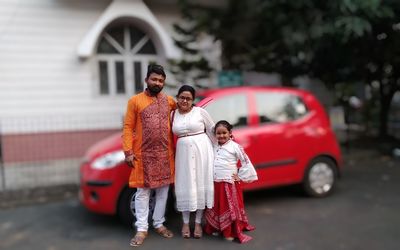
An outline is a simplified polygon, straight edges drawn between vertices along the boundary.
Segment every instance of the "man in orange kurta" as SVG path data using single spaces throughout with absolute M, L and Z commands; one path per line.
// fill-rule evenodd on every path
M 156 202 L 153 214 L 153 225 L 157 233 L 168 238 L 173 237 L 172 232 L 167 229 L 163 224 L 165 220 L 164 214 L 168 195 L 169 185 L 174 182 L 174 159 L 173 138 L 171 130 L 170 115 L 171 111 L 176 108 L 176 104 L 173 98 L 162 93 L 166 75 L 161 65 L 149 65 L 145 81 L 147 85 L 145 91 L 132 97 L 128 102 L 123 129 L 123 148 L 127 163 L 132 169 L 129 179 L 129 187 L 137 189 L 135 197 L 136 222 L 137 232 L 135 236 L 131 241 L 131 246 L 137 246 L 142 244 L 147 235 L 148 227 L 149 199 L 151 191 L 155 189 L 156 197 Z

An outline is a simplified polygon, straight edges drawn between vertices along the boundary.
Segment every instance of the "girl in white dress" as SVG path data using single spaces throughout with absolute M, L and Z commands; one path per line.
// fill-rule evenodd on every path
M 256 171 L 249 158 L 243 149 L 239 144 L 232 140 L 232 125 L 223 119 L 215 124 L 215 133 L 218 144 L 215 145 L 214 150 L 215 157 L 214 162 L 214 207 L 211 209 L 207 209 L 205 214 L 206 222 L 205 231 L 209 234 L 222 234 L 224 238 L 230 241 L 236 239 L 241 243 L 251 240 L 250 236 L 244 234 L 243 231 L 248 231 L 256 229 L 249 224 L 244 208 L 242 192 L 241 182 L 251 182 L 258 179 Z M 240 159 L 241 165 L 239 169 L 237 164 Z
M 195 92 L 194 88 L 188 85 L 183 85 L 178 91 L 177 98 L 178 102 L 177 104 L 178 108 L 172 115 L 172 131 L 177 137 L 175 163 L 175 191 L 177 207 L 178 211 L 182 212 L 183 219 L 182 234 L 183 238 L 189 238 L 191 234 L 189 224 L 190 216 L 190 212 L 196 212 L 195 222 L 194 237 L 198 238 L 202 237 L 202 228 L 201 224 L 204 208 L 212 208 L 214 199 L 213 188 L 213 158 L 214 160 L 212 141 L 214 138 L 213 131 L 214 123 L 207 111 L 199 107 L 196 107 L 192 104 L 195 97 Z

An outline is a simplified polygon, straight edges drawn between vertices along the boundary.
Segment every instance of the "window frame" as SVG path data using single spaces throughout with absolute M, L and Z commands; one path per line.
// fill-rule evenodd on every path
M 154 42 L 151 38 L 148 33 L 140 29 L 132 23 L 119 23 L 108 27 L 102 32 L 99 38 L 99 43 L 96 47 L 96 52 L 94 59 L 95 87 L 95 96 L 104 97 L 126 97 L 139 92 L 139 88 L 141 84 L 141 90 L 142 92 L 145 86 L 144 81 L 146 74 L 147 64 L 160 61 L 160 55 L 159 50 Z M 101 93 L 101 81 L 100 62 L 105 62 L 107 65 L 107 74 L 108 93 Z M 124 92 L 118 93 L 116 65 L 118 62 L 122 63 L 123 72 Z M 119 52 L 119 54 L 113 53 L 105 53 L 99 52 L 100 41 L 101 41 L 103 37 Z M 121 47 L 116 38 L 114 40 L 108 32 L 117 27 L 123 28 L 123 35 L 124 45 Z M 145 35 L 139 39 L 137 43 L 132 46 L 131 42 L 130 29 L 135 29 L 143 33 Z M 137 54 L 149 40 L 155 48 L 155 54 Z M 140 72 L 141 82 L 137 83 L 138 79 L 135 73 L 136 72 L 135 63 L 140 65 Z

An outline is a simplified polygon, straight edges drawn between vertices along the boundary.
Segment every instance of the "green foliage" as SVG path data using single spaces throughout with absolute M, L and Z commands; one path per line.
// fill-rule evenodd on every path
M 350 84 L 357 82 L 362 82 L 369 85 L 373 82 L 378 83 L 378 94 L 376 98 L 379 102 L 380 114 L 381 134 L 385 136 L 386 130 L 387 114 L 393 94 L 400 89 L 400 1 L 394 0 L 340 0 L 332 1 L 310 0 L 251 0 L 247 1 L 237 0 L 228 0 L 224 8 L 210 8 L 191 4 L 187 1 L 181 0 L 184 15 L 191 25 L 190 31 L 186 30 L 195 38 L 197 34 L 204 32 L 214 37 L 222 46 L 222 64 L 224 70 L 249 70 L 263 72 L 276 72 L 281 74 L 284 79 L 292 79 L 298 76 L 307 75 L 321 80 L 331 87 L 339 83 Z
M 207 78 L 212 70 L 208 62 L 201 54 L 201 52 L 197 46 L 197 42 L 204 31 L 203 23 L 203 17 L 200 15 L 193 15 L 189 10 L 190 8 L 188 4 L 185 0 L 180 0 L 179 3 L 182 13 L 183 18 L 185 22 L 181 24 L 174 24 L 173 26 L 176 36 L 174 39 L 175 44 L 183 53 L 183 58 L 180 60 L 168 60 L 171 67 L 171 72 L 175 74 L 180 82 L 185 82 L 189 78 L 195 81 L 203 78 Z

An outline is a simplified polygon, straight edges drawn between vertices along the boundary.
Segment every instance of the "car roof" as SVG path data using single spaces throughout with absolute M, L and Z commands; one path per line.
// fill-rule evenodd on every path
M 254 86 L 244 86 L 226 87 L 211 89 L 200 91 L 196 95 L 198 100 L 196 105 L 201 106 L 207 105 L 211 101 L 215 98 L 222 96 L 233 94 L 242 93 L 253 93 L 262 92 L 287 93 L 295 95 L 301 97 L 304 102 L 309 109 L 318 110 L 323 110 L 322 106 L 318 99 L 309 91 L 303 89 L 299 89 L 294 87 L 272 86 L 258 86 L 252 85 Z
M 228 93 L 243 92 L 252 91 L 250 92 L 261 91 L 287 92 L 299 95 L 306 95 L 311 93 L 305 90 L 292 87 L 270 86 L 236 86 L 234 87 L 227 87 L 211 89 L 207 89 L 205 90 L 199 91 L 198 96 L 208 96 L 213 95 L 219 93 Z

